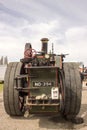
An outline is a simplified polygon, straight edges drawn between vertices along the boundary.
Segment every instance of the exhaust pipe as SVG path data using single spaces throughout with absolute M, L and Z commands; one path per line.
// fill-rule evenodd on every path
M 46 55 L 48 51 L 48 43 L 49 39 L 47 38 L 42 38 L 41 40 L 42 44 L 42 48 L 41 51 L 43 51 Z

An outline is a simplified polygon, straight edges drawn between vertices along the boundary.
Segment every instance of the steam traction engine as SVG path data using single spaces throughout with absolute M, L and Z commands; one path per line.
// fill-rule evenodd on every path
M 10 62 L 8 66 L 5 74 L 4 87 L 4 106 L 7 113 L 11 116 L 19 116 L 23 115 L 27 108 L 30 114 L 33 113 L 37 114 L 40 113 L 48 113 L 52 114 L 53 113 L 57 113 L 61 112 L 63 116 L 70 119 L 75 118 L 78 113 L 79 113 L 81 102 L 81 81 L 80 74 L 78 70 L 78 66 L 77 63 L 70 62 L 64 63 L 63 61 L 63 57 L 64 59 L 65 55 L 58 55 L 53 53 L 53 46 L 52 48 L 52 52 L 48 53 L 47 54 L 48 38 L 43 38 L 41 39 L 42 43 L 42 48 L 40 52 L 35 51 L 37 50 L 32 49 L 32 45 L 29 43 L 25 44 L 24 58 L 19 61 L 21 62 Z

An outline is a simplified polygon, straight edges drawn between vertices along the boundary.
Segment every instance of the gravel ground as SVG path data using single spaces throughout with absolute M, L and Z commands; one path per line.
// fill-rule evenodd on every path
M 39 115 L 29 115 L 31 116 L 27 118 L 21 117 L 13 117 L 13 118 L 6 114 L 5 109 L 4 111 L 3 100 L 3 93 L 0 93 L 0 130 L 74 130 L 72 129 L 81 130 L 87 130 L 87 89 L 84 89 L 82 92 L 82 102 L 81 109 L 79 115 L 79 116 L 83 117 L 84 121 L 84 123 L 82 124 L 75 124 L 71 122 L 67 121 L 60 116 L 60 115 L 57 116 L 53 115 L 55 116 Z

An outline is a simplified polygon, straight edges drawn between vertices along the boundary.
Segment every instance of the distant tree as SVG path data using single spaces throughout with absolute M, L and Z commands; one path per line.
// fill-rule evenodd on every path
M 1 58 L 1 65 L 3 65 L 3 55 Z
M 7 55 L 4 59 L 4 65 L 7 65 L 8 64 L 8 60 Z

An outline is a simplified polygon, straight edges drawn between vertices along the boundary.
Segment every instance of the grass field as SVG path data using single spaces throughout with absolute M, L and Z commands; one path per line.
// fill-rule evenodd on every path
M 3 88 L 3 84 L 0 84 L 0 92 L 2 92 Z

